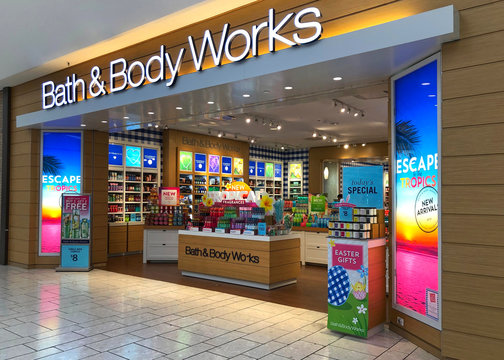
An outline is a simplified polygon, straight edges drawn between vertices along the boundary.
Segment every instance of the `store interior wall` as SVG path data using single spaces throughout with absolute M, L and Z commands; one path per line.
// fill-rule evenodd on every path
M 324 161 L 323 166 L 323 172 L 327 166 L 328 174 L 328 179 L 323 178 L 323 188 L 322 192 L 327 194 L 327 200 L 331 202 L 337 200 L 337 195 L 341 192 L 339 182 L 340 177 L 339 170 L 339 166 L 338 162 L 330 161 Z

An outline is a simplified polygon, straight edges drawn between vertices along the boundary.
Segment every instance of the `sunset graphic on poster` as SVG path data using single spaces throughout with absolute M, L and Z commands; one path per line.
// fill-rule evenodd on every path
M 60 252 L 61 219 L 61 209 L 60 205 L 62 193 L 80 193 L 81 189 L 81 132 L 43 132 L 42 167 L 42 174 L 41 225 L 40 252 L 45 255 L 52 254 L 56 254 Z
M 396 164 L 395 185 L 396 207 L 395 211 L 396 275 L 396 303 L 414 312 L 438 320 L 438 313 L 427 313 L 427 294 L 438 291 L 438 212 L 439 208 L 438 199 L 438 161 L 437 66 L 437 59 L 395 81 L 395 124 Z

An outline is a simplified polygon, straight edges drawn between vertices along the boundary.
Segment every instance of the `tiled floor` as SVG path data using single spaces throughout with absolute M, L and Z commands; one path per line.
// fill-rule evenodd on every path
M 366 341 L 328 331 L 326 327 L 326 314 L 207 290 L 98 270 L 87 273 L 57 273 L 52 270 L 26 270 L 8 266 L 0 266 L 0 359 L 112 359 L 236 359 L 308 359 L 312 360 L 331 359 L 387 359 L 430 360 L 434 357 L 392 332 L 385 330 Z

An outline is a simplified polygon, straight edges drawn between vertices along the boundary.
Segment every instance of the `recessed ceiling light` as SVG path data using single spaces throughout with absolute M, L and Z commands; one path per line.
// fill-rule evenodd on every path
M 362 143 L 362 147 L 365 147 L 366 145 L 366 143 Z
M 124 116 L 123 119 L 127 119 L 125 120 L 129 119 L 129 116 Z
M 251 118 L 246 118 L 245 122 L 248 124 L 251 122 Z
M 152 111 L 148 111 L 149 116 L 150 115 L 154 115 L 155 113 Z
M 315 132 L 317 131 L 313 132 L 312 136 L 313 138 L 317 137 L 317 132 Z
M 349 147 L 348 143 L 347 145 L 346 143 L 344 146 L 344 149 L 348 149 Z
M 276 130 L 281 130 L 282 129 L 282 125 L 278 124 L 276 128 L 278 129 Z
M 86 124 L 82 124 L 79 126 L 83 127 L 86 127 Z
M 287 90 L 291 90 L 294 88 L 291 86 L 285 86 L 284 89 Z
M 107 120 L 102 120 L 101 123 L 105 123 L 103 124 L 107 123 Z
M 155 128 L 158 128 L 160 126 L 157 124 L 156 123 Z
M 342 80 L 342 77 L 338 76 L 337 76 L 333 78 L 334 81 L 338 81 Z
M 420 84 L 423 86 L 427 86 L 431 84 L 430 82 L 424 82 Z
M 250 94 L 243 94 L 242 96 L 245 98 L 249 98 L 250 96 Z
M 148 123 L 148 127 L 152 127 L 152 124 L 150 123 Z
M 353 116 L 356 117 L 359 115 L 358 111 L 357 113 L 356 111 Z
M 270 92 L 270 90 L 265 90 L 263 91 L 265 94 L 269 94 Z
M 179 106 L 178 107 L 177 105 L 176 110 L 182 110 L 183 108 Z
M 327 138 L 326 134 L 325 136 L 324 134 L 322 137 L 323 140 L 326 140 Z
M 224 135 L 223 134 L 222 132 L 219 132 L 217 136 L 220 138 Z
M 337 141 L 336 137 L 335 139 L 334 137 L 332 140 L 333 143 L 336 143 Z
M 255 143 L 255 139 L 251 139 L 250 141 L 251 143 Z
M 282 148 L 280 149 L 285 150 L 285 147 L 283 146 L 280 147 Z
M 207 104 L 212 105 L 216 102 L 213 101 L 208 101 Z

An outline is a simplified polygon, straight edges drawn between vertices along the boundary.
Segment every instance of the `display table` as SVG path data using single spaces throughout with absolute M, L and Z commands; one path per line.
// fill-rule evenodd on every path
M 166 226 L 153 226 L 145 225 L 144 227 L 143 240 L 143 263 L 150 261 L 176 261 L 178 258 L 178 231 L 184 227 Z
M 183 230 L 178 232 L 178 267 L 183 275 L 231 283 L 264 289 L 272 289 L 290 284 L 296 283 L 300 268 L 300 238 L 294 234 L 278 236 L 255 236 L 197 232 Z
M 339 239 L 328 237 L 328 328 L 337 331 L 362 337 L 369 337 L 381 330 L 386 319 L 385 268 L 386 240 L 383 238 L 366 240 L 350 239 Z

